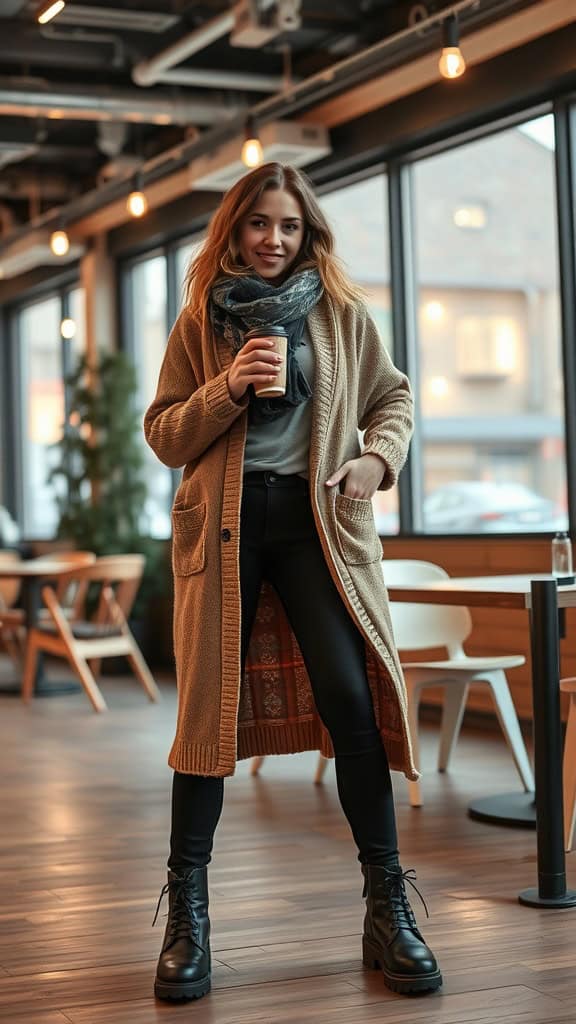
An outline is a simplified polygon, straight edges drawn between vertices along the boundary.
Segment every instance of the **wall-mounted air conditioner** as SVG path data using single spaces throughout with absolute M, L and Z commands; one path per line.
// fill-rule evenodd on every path
M 331 151 L 328 129 L 323 126 L 291 121 L 277 121 L 263 125 L 259 132 L 259 137 L 262 145 L 264 162 L 274 161 L 298 167 L 304 167 L 328 155 Z M 248 171 L 241 159 L 241 149 L 245 138 L 239 136 L 228 141 L 211 153 L 200 157 L 192 162 L 190 180 L 192 189 L 225 191 Z

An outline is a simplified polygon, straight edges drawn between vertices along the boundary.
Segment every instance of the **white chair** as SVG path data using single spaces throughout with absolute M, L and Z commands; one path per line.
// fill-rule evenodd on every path
M 418 709 L 422 692 L 426 687 L 443 687 L 445 691 L 438 763 L 438 771 L 446 771 L 459 734 L 470 684 L 484 684 L 489 687 L 500 723 L 525 790 L 534 790 L 533 775 L 504 670 L 524 665 L 525 659 L 522 655 L 469 657 L 462 646 L 472 629 L 471 617 L 467 608 L 444 605 L 394 602 L 392 590 L 389 595 L 391 615 L 396 645 L 400 653 L 407 689 L 409 724 L 416 766 L 419 767 Z M 445 570 L 433 563 L 406 559 L 382 561 L 385 585 L 418 583 L 450 578 Z M 402 658 L 402 651 L 415 651 L 444 647 L 449 658 L 427 661 L 408 661 Z M 420 782 L 408 782 L 411 806 L 420 807 L 423 803 Z
M 570 700 L 564 746 L 563 763 L 563 783 L 564 821 L 565 849 L 568 853 L 572 848 L 576 823 L 576 677 L 562 679 L 560 685 L 562 691 L 569 694 Z

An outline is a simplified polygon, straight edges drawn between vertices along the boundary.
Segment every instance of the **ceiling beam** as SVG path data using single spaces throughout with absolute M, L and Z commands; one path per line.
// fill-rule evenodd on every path
M 438 82 L 439 78 L 438 65 L 439 49 L 396 67 L 326 102 L 314 105 L 301 115 L 300 120 L 324 124 L 330 128 L 340 125 Z M 470 32 L 461 38 L 461 48 L 469 68 L 528 43 L 537 38 L 576 22 L 576 3 L 572 0 L 543 0 L 525 9 Z M 450 84 L 450 88 L 458 89 L 460 81 Z

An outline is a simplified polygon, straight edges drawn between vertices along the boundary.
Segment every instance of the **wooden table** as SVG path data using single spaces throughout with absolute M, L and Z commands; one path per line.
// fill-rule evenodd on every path
M 576 607 L 576 584 L 558 586 L 556 579 L 548 575 L 503 575 L 499 576 L 450 578 L 446 580 L 406 585 L 390 585 L 388 589 L 391 600 L 418 603 L 528 610 L 529 614 L 532 661 L 532 687 L 534 732 L 535 800 L 538 860 L 538 889 L 528 889 L 519 894 L 519 900 L 527 905 L 560 908 L 576 906 L 576 892 L 566 891 L 566 881 L 562 803 L 562 735 L 560 709 L 559 609 Z M 498 799 L 504 804 L 511 797 L 505 796 L 476 803 L 476 814 L 471 807 L 472 816 L 479 817 L 478 804 L 488 805 L 488 812 L 483 816 L 490 820 L 506 820 L 497 810 Z M 532 798 L 523 793 L 520 798 L 526 803 Z
M 16 560 L 12 563 L 0 563 L 0 579 L 19 579 L 22 583 L 22 602 L 24 611 L 25 627 L 27 631 L 37 625 L 41 599 L 40 593 L 41 584 L 70 572 L 74 567 L 74 563 L 61 560 L 52 560 L 48 557 L 39 557 L 28 560 Z M 39 654 L 34 691 L 35 696 L 43 696 L 66 692 L 76 692 L 80 686 L 74 681 L 64 682 L 47 681 L 43 669 L 43 658 Z M 21 693 L 21 681 L 0 687 L 0 695 Z

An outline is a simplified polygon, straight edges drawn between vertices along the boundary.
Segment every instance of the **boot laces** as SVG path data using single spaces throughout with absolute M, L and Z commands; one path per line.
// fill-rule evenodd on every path
M 177 876 L 165 884 L 161 891 L 153 921 L 152 926 L 156 923 L 163 898 L 169 893 L 173 893 L 172 905 L 169 912 L 169 924 L 169 929 L 166 939 L 166 946 L 172 945 L 179 938 L 191 938 L 195 945 L 203 949 L 197 941 L 199 928 L 194 912 L 195 908 L 195 902 L 189 885 L 190 875 L 186 875 Z
M 413 868 L 403 872 L 401 868 L 396 869 L 384 868 L 386 875 L 378 889 L 383 892 L 394 917 L 395 922 L 398 927 L 406 926 L 412 929 L 417 927 L 415 917 L 409 902 L 405 884 L 407 881 L 416 892 L 424 908 L 427 917 L 429 917 L 428 909 L 425 901 L 417 886 L 415 885 L 416 873 Z M 365 882 L 363 896 L 367 896 L 368 886 L 367 879 Z

